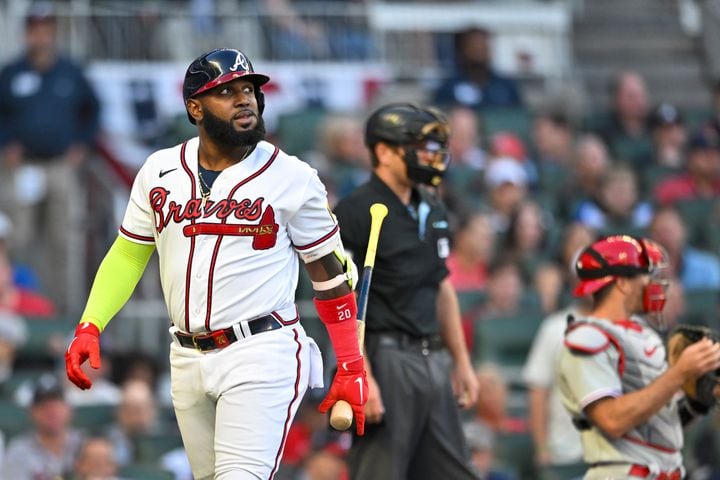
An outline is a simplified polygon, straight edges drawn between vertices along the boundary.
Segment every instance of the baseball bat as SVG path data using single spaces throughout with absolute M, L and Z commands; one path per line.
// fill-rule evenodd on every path
M 370 206 L 369 212 L 371 217 L 371 224 L 367 249 L 365 257 L 362 277 L 357 302 L 358 306 L 357 313 L 357 326 L 358 340 L 361 354 L 363 350 L 365 327 L 365 316 L 369 293 L 370 286 L 380 232 L 383 221 L 389 211 L 384 204 L 379 203 L 375 203 Z M 349 428 L 352 423 L 353 417 L 353 412 L 349 403 L 343 400 L 340 400 L 333 405 L 331 412 L 330 421 L 331 426 L 337 430 L 345 430 Z

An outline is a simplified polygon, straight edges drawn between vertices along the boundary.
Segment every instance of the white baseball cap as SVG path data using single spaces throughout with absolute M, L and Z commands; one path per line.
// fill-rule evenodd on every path
M 488 166 L 485 176 L 485 181 L 489 187 L 494 188 L 506 183 L 510 183 L 519 186 L 526 186 L 528 182 L 528 178 L 527 173 L 517 160 L 507 157 L 501 157 L 491 161 Z

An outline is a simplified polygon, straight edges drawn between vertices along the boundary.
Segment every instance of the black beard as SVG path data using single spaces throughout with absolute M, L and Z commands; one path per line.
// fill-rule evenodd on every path
M 208 136 L 216 143 L 230 147 L 250 147 L 254 146 L 265 138 L 266 131 L 263 118 L 257 115 L 257 124 L 252 130 L 238 131 L 233 127 L 232 121 L 225 121 L 214 115 L 206 111 L 203 117 L 202 124 Z

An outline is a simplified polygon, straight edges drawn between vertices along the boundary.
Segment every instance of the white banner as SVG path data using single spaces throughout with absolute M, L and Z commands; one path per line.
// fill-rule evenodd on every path
M 95 62 L 89 66 L 87 72 L 96 89 L 102 105 L 102 125 L 108 144 L 122 162 L 137 169 L 149 154 L 157 148 L 156 139 L 163 134 L 169 124 L 185 111 L 182 96 L 182 83 L 187 65 L 172 63 L 159 63 Z M 313 107 L 323 107 L 330 111 L 348 112 L 363 111 L 370 103 L 379 86 L 390 78 L 388 70 L 380 65 L 363 64 L 329 64 L 315 63 L 301 64 L 269 63 L 255 69 L 270 76 L 271 80 L 263 89 L 266 99 L 264 118 L 269 132 L 274 131 L 279 115 Z M 188 123 L 188 130 L 191 135 L 194 128 Z

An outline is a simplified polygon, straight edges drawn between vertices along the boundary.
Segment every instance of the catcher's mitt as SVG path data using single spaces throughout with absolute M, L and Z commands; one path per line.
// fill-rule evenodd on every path
M 679 324 L 670 332 L 667 338 L 667 348 L 668 364 L 671 366 L 675 364 L 685 348 L 706 336 L 715 342 L 720 342 L 720 334 L 712 329 L 703 326 Z M 707 407 L 711 407 L 717 403 L 717 400 L 713 393 L 714 389 L 720 382 L 720 370 L 714 370 L 706 373 L 696 380 L 687 380 L 683 386 L 683 390 L 688 397 L 698 402 Z

